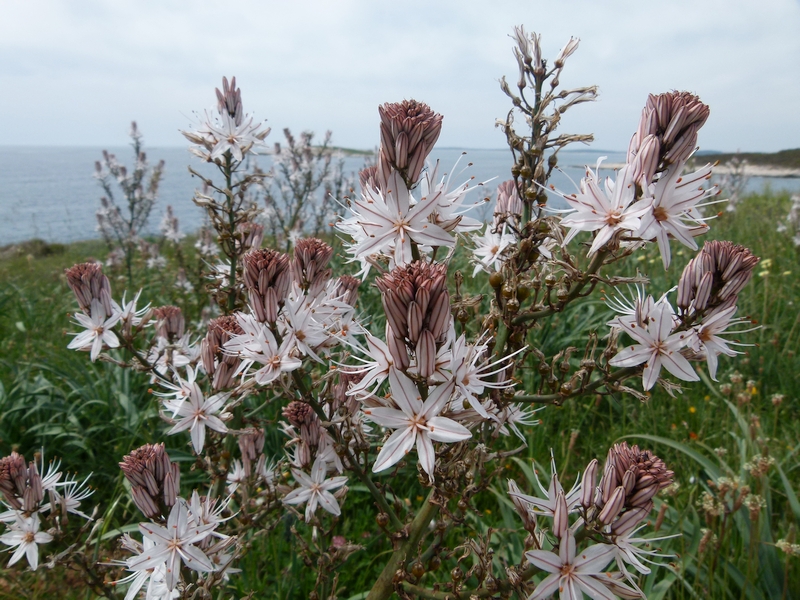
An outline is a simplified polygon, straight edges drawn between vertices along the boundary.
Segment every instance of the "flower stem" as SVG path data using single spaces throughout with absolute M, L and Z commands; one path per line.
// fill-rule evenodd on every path
M 440 507 L 433 502 L 435 488 L 429 494 L 416 516 L 409 527 L 407 539 L 396 548 L 368 595 L 366 600 L 385 600 L 390 597 L 394 589 L 394 579 L 396 571 L 405 561 L 408 556 L 413 552 L 427 530 L 430 522 L 437 514 Z

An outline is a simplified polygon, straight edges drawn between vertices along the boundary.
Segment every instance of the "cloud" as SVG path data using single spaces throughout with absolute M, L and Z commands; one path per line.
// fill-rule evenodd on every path
M 377 142 L 377 104 L 412 97 L 426 101 L 446 117 L 440 144 L 468 147 L 500 147 L 504 140 L 492 124 L 509 109 L 496 81 L 504 74 L 514 79 L 516 68 L 508 35 L 516 23 L 541 33 L 546 55 L 554 56 L 572 34 L 583 41 L 561 78 L 564 85 L 600 85 L 601 101 L 572 110 L 564 120 L 565 131 L 595 132 L 597 148 L 625 148 L 647 94 L 676 88 L 694 91 L 712 107 L 711 117 L 699 140 L 704 147 L 718 149 L 776 150 L 800 145 L 793 132 L 800 131 L 800 118 L 790 99 L 800 96 L 796 67 L 800 58 L 800 4 L 790 0 L 773 0 L 734 4 L 713 0 L 680 0 L 667 3 L 573 1 L 559 2 L 501 0 L 492 4 L 462 1 L 385 3 L 362 0 L 286 2 L 249 0 L 232 4 L 209 2 L 88 0 L 79 3 L 33 0 L 6 3 L 0 29 L 0 50 L 6 58 L 0 65 L 0 111 L 25 118 L 8 119 L 0 134 L 0 144 L 112 145 L 124 143 L 129 120 L 137 119 L 149 145 L 182 145 L 178 129 L 189 126 L 192 111 L 214 106 L 213 89 L 224 75 L 237 75 L 247 108 L 275 128 L 333 130 L 337 144 L 369 148 Z

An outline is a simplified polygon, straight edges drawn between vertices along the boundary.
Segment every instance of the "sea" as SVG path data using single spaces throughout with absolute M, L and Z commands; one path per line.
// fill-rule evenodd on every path
M 94 163 L 102 157 L 102 147 L 0 147 L 0 247 L 36 238 L 52 243 L 64 243 L 101 237 L 96 228 L 96 214 L 103 191 L 94 176 Z M 163 159 L 165 167 L 158 198 L 150 217 L 146 234 L 156 233 L 168 204 L 179 219 L 181 230 L 189 234 L 203 225 L 203 211 L 192 203 L 193 192 L 202 184 L 189 173 L 189 166 L 214 179 L 215 167 L 199 160 L 182 147 L 156 148 L 145 149 L 151 165 Z M 481 183 L 472 194 L 475 200 L 490 195 L 500 183 L 509 178 L 512 159 L 509 150 L 436 148 L 430 158 L 433 164 L 438 160 L 440 175 L 449 174 L 453 185 L 470 181 L 472 186 Z M 572 193 L 583 175 L 585 165 L 594 166 L 599 158 L 605 156 L 608 164 L 624 162 L 625 152 L 588 149 L 563 150 L 559 155 L 559 170 L 550 182 L 563 193 Z M 748 191 L 762 191 L 768 186 L 773 191 L 800 192 L 800 178 L 773 178 L 751 177 L 748 184 Z M 348 155 L 344 159 L 344 171 L 357 179 L 357 172 L 365 166 L 365 156 Z M 130 147 L 107 148 L 122 164 L 133 165 L 133 155 Z M 266 170 L 270 165 L 270 156 L 257 157 L 260 166 Z M 475 216 L 490 217 L 490 207 L 485 205 Z

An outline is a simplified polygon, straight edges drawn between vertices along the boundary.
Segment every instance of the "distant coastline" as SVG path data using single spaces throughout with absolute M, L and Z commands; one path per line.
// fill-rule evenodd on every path
M 744 168 L 745 175 L 751 177 L 782 178 L 800 178 L 800 148 L 770 153 L 743 153 L 700 152 L 694 156 L 694 164 L 701 164 L 705 162 L 714 162 L 718 164 L 714 167 L 714 174 L 729 174 L 738 169 L 731 161 L 746 161 Z M 603 168 L 616 169 L 623 167 L 625 163 L 603 163 Z

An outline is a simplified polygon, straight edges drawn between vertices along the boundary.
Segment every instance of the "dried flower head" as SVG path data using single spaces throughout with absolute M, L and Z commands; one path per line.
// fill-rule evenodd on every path
M 418 180 L 426 158 L 433 148 L 440 134 L 443 116 L 433 111 L 427 104 L 412 99 L 396 103 L 387 103 L 379 107 L 381 143 L 377 173 L 380 183 L 384 185 L 389 182 L 392 169 L 400 173 L 409 189 Z
M 242 258 L 244 267 L 244 281 L 250 295 L 250 304 L 258 321 L 273 323 L 277 320 L 278 313 L 286 298 L 291 281 L 290 260 L 288 255 L 269 249 L 259 249 L 245 254 Z

